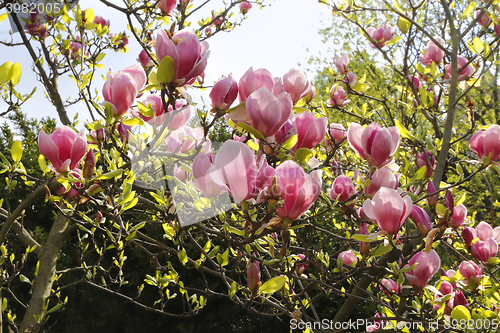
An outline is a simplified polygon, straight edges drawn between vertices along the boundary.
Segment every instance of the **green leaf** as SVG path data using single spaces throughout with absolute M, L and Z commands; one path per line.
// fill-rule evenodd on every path
M 222 267 L 226 266 L 229 262 L 229 249 L 227 249 L 222 255 L 222 261 L 221 265 Z
M 32 284 L 31 283 L 31 282 L 27 277 L 22 274 L 20 274 L 20 278 L 21 282 L 26 283 Z
M 418 171 L 416 173 L 416 179 L 418 180 L 424 178 L 427 171 L 427 167 L 425 165 L 418 169 Z
M 399 129 L 400 133 L 403 138 L 412 139 L 410 140 L 418 141 L 416 137 L 412 135 L 410 131 L 409 131 L 396 119 L 394 119 L 395 124 L 398 129 Z
M 109 179 L 120 176 L 123 172 L 123 169 L 116 169 L 116 170 L 103 174 L 95 178 L 94 180 L 107 179 Z
M 466 322 L 471 319 L 471 315 L 469 311 L 466 307 L 462 305 L 455 306 L 451 313 L 451 316 L 453 320 L 458 320 L 456 321 L 461 322 L 463 319 Z
M 165 56 L 161 61 L 158 67 L 157 73 L 156 74 L 157 82 L 160 83 L 164 84 L 168 84 L 172 82 L 175 76 L 174 59 L 169 56 Z
M 377 248 L 372 254 L 372 256 L 380 256 L 391 251 L 393 247 L 391 246 L 393 245 L 388 244 L 386 245 L 382 244 L 377 247 Z
M 406 34 L 411 26 L 411 24 L 408 20 L 401 16 L 398 19 L 397 23 L 399 28 L 403 34 Z
M 286 277 L 284 276 L 278 276 L 280 277 L 275 277 L 270 280 L 266 281 L 263 285 L 260 286 L 259 291 L 260 293 L 271 294 L 282 288 L 286 281 Z
M 15 63 L 12 67 L 10 71 L 10 79 L 12 86 L 14 86 L 18 84 L 20 80 L 21 74 L 21 64 L 19 63 Z
M 295 154 L 295 158 L 299 161 L 303 163 L 307 163 L 307 161 L 311 158 L 313 154 L 312 150 L 311 150 L 307 148 L 300 148 L 296 150 Z
M 402 269 L 398 272 L 402 273 L 406 272 L 411 271 L 416 267 L 417 263 L 414 263 L 412 266 L 405 268 Z
M 16 141 L 12 144 L 11 149 L 11 155 L 14 162 L 16 163 L 20 161 L 23 153 L 22 143 L 20 141 Z
M 298 141 L 298 135 L 296 134 L 294 134 L 281 146 L 286 149 L 290 149 L 294 147 Z
M 264 137 L 258 130 L 243 122 L 237 122 L 237 126 L 241 127 L 244 130 L 250 133 L 251 134 L 256 138 L 260 140 L 264 140 L 265 139 Z
M 194 207 L 199 211 L 203 211 L 203 209 L 211 207 L 210 200 L 207 198 L 198 198 L 193 204 Z
M 385 43 L 386 46 L 390 46 L 395 44 L 400 40 L 401 40 L 402 37 L 400 36 L 397 37 L 390 40 Z
M 186 251 L 183 247 L 182 251 L 177 254 L 178 256 L 179 261 L 184 265 L 188 262 L 187 253 L 186 255 Z
M 143 120 L 139 118 L 136 117 L 122 121 L 123 124 L 129 126 L 134 126 L 138 125 L 143 126 L 144 124 Z
M 60 309 L 61 309 L 64 304 L 65 303 L 58 303 L 58 304 L 49 310 L 48 310 L 46 314 L 49 314 L 54 312 Z
M 7 300 L 8 299 L 4 298 L 2 300 L 2 312 L 6 310 L 7 306 Z
M 229 293 L 230 298 L 232 298 L 235 294 L 237 291 L 237 285 L 236 281 L 233 281 L 231 285 L 230 295 Z
M 47 167 L 47 166 L 44 156 L 40 154 L 38 158 L 38 163 L 41 170 L 44 171 Z

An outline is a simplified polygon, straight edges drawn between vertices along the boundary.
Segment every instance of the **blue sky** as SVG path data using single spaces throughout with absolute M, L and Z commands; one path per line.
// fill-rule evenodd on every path
M 281 76 L 291 68 L 298 67 L 299 62 L 302 69 L 312 69 L 306 66 L 308 55 L 321 53 L 326 56 L 327 45 L 322 44 L 317 31 L 331 20 L 331 14 L 327 7 L 319 4 L 314 0 L 278 0 L 266 2 L 271 5 L 260 10 L 254 5 L 243 24 L 231 33 L 220 33 L 209 39 L 211 53 L 206 70 L 205 84 L 211 84 L 221 76 L 231 73 L 237 81 L 251 65 L 255 69 L 265 67 L 275 76 Z M 39 118 L 50 115 L 56 117 L 55 109 L 45 98 L 43 90 L 31 69 L 31 61 L 24 47 L 8 48 L 0 45 L 0 64 L 10 60 L 21 63 L 23 72 L 18 89 L 24 93 L 30 92 L 35 82 L 39 87 L 34 97 L 23 106 L 23 111 L 30 116 Z M 102 63 L 106 68 L 99 70 L 98 74 L 104 75 L 110 67 L 115 71 L 135 64 L 139 49 L 134 39 L 130 38 L 130 50 L 127 54 L 119 53 L 108 53 Z M 111 19 L 111 32 L 126 31 L 126 22 L 119 13 L 106 7 L 96 0 L 82 2 L 82 8 L 93 7 L 95 14 Z M 61 78 L 58 84 L 63 97 L 76 96 L 73 80 Z M 77 104 L 67 109 L 71 119 L 78 111 L 80 120 L 90 117 L 83 104 Z M 8 20 L 0 22 L 0 39 L 5 40 L 10 38 L 8 32 L 10 28 Z M 208 92 L 201 93 L 190 89 L 194 101 L 209 103 Z M 103 82 L 99 77 L 94 86 L 101 92 Z M 208 9 L 220 9 L 217 5 L 221 1 L 215 0 Z M 197 27 L 197 18 L 192 25 Z M 195 4 L 201 0 L 194 0 Z

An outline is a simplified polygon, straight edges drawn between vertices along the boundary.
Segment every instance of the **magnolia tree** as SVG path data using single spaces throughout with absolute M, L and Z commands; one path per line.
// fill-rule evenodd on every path
M 38 331 L 49 315 L 65 305 L 64 283 L 84 282 L 120 294 L 128 283 L 127 300 L 138 303 L 143 292 L 156 295 L 156 301 L 142 305 L 178 316 L 195 314 L 210 302 L 210 296 L 224 296 L 253 313 L 289 319 L 291 328 L 331 331 L 345 328 L 350 319 L 358 324 L 350 330 L 372 331 L 397 327 L 409 333 L 415 326 L 427 331 L 496 329 L 498 325 L 498 244 L 500 237 L 493 209 L 493 190 L 484 174 L 499 171 L 500 125 L 476 124 L 474 90 L 497 59 L 500 30 L 497 5 L 492 2 L 381 2 L 376 3 L 322 2 L 344 25 L 357 28 L 370 54 L 400 82 L 395 95 L 375 96 L 366 75 L 352 73 L 349 53 L 334 57 L 328 99 L 317 98 L 314 83 L 298 68 L 276 78 L 266 69 L 250 69 L 240 78 L 226 76 L 214 83 L 204 81 L 204 70 L 210 67 L 208 38 L 237 27 L 257 2 L 233 0 L 191 28 L 191 15 L 209 4 L 184 1 L 125 2 L 123 6 L 100 0 L 125 16 L 131 32 L 111 34 L 112 22 L 80 7 L 63 4 L 59 10 L 33 12 L 23 21 L 11 2 L 2 3 L 20 34 L 2 45 L 26 48 L 33 60 L 33 67 L 63 125 L 51 133 L 40 130 L 38 141 L 43 178 L 32 177 L 23 166 L 23 144 L 14 141 L 10 156 L 1 156 L 7 191 L 1 215 L 5 221 L 0 232 L 3 289 L 18 281 L 33 284 L 26 312 L 15 313 L 9 304 L 17 299 L 11 294 L 3 294 L 2 311 L 8 330 Z M 48 237 L 41 244 L 22 223 L 23 213 L 38 196 L 45 196 L 57 213 Z M 126 50 L 130 37 L 142 46 L 137 64 L 123 64 L 122 69 L 108 73 L 105 84 L 94 92 L 91 86 L 105 52 Z M 71 74 L 90 119 L 80 131 L 69 119 L 65 108 L 76 101 L 64 101 L 57 88 L 57 78 Z M 483 188 L 492 194 L 491 220 L 481 222 L 466 205 L 467 186 L 476 177 L 484 176 Z M 8 61 L 0 69 L 3 99 L 10 109 L 18 109 L 29 96 L 16 91 L 21 66 Z M 79 255 L 73 265 L 55 271 L 60 250 L 72 236 Z M 318 303 L 335 295 L 345 299 L 333 318 L 322 318 Z M 215 125 L 222 120 L 230 129 L 231 140 L 212 143 Z M 150 260 L 149 268 L 139 273 L 128 257 L 139 251 Z M 195 105 L 190 97 L 199 89 L 209 89 L 210 108 Z M 15 186 L 27 186 L 33 192 L 19 203 L 8 199 Z M 368 319 L 351 315 L 357 306 L 370 303 L 377 309 Z M 5 242 L 7 236 L 24 243 L 26 251 L 18 254 Z M 33 271 L 23 265 L 31 255 L 39 261 Z M 186 268 L 193 269 L 199 277 L 185 277 Z M 130 281 L 131 273 L 142 275 L 139 281 Z M 194 112 L 201 124 L 191 127 Z

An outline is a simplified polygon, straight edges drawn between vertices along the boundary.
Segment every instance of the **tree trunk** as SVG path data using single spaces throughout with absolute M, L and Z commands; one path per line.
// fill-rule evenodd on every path
M 39 259 L 39 270 L 37 275 L 33 282 L 33 291 L 32 296 L 21 326 L 20 332 L 37 332 L 39 329 L 47 310 L 46 300 L 51 293 L 53 283 L 55 275 L 57 258 L 60 250 L 63 244 L 64 237 L 64 233 L 68 226 L 69 219 L 60 213 L 57 216 L 49 235 L 47 241 L 42 247 Z

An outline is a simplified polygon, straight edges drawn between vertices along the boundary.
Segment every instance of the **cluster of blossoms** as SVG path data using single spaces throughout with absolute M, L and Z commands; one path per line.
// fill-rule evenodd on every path
M 415 165 L 426 168 L 423 177 L 428 180 L 428 207 L 418 206 L 411 200 L 421 189 L 402 189 L 395 159 L 402 138 L 398 127 L 384 127 L 374 121 L 366 127 L 352 121 L 346 130 L 342 124 L 332 123 L 310 111 L 295 113 L 294 106 L 312 101 L 316 93 L 315 87 L 301 70 L 291 69 L 281 77 L 275 77 L 266 69 L 250 69 L 237 81 L 230 75 L 223 77 L 213 85 L 210 95 L 212 113 L 249 133 L 225 142 L 215 152 L 204 128 L 185 125 L 191 116 L 191 106 L 187 100 L 169 104 L 163 98 L 153 94 L 147 96 L 134 108 L 148 80 L 145 69 L 154 63 L 145 50 L 139 56 L 140 64 L 109 74 L 102 90 L 105 108 L 109 109 L 115 121 L 112 126 L 95 130 L 91 135 L 97 141 L 104 141 L 108 135 L 118 135 L 124 144 L 130 140 L 130 129 L 121 122 L 128 116 L 140 118 L 156 128 L 163 127 L 169 129 L 163 140 L 163 151 L 173 155 L 195 152 L 190 173 L 176 164 L 172 172 L 179 181 L 192 184 L 201 195 L 213 201 L 225 192 L 243 207 L 268 201 L 275 223 L 281 222 L 285 231 L 292 222 L 308 212 L 321 194 L 324 176 L 318 160 L 311 158 L 306 167 L 301 165 L 300 154 L 324 143 L 323 151 L 333 152 L 346 141 L 358 159 L 365 161 L 368 167 L 363 175 L 357 168 L 354 174 L 342 174 L 335 161 L 336 176 L 327 191 L 329 197 L 343 212 L 357 216 L 359 233 L 368 237 L 359 243 L 359 250 L 342 251 L 338 256 L 343 264 L 354 267 L 370 252 L 369 231 L 374 231 L 390 245 L 394 245 L 410 216 L 423 237 L 435 234 L 431 217 L 439 200 L 431 180 L 436 166 L 436 159 L 432 152 L 424 149 L 416 154 Z M 159 84 L 174 90 L 191 84 L 204 75 L 209 55 L 208 43 L 200 42 L 195 32 L 185 29 L 172 35 L 163 30 L 159 31 L 154 42 L 156 59 L 160 63 L 171 62 L 171 80 Z M 462 234 L 469 250 L 479 263 L 463 262 L 459 270 L 465 281 L 458 285 L 442 280 L 436 289 L 436 307 L 443 303 L 450 310 L 459 305 L 467 306 L 461 286 L 471 286 L 483 272 L 481 265 L 487 265 L 497 256 L 500 231 L 481 221 L 476 229 L 464 227 Z M 48 136 L 42 129 L 39 136 L 39 151 L 51 161 L 53 170 L 60 175 L 70 175 L 82 181 L 74 186 L 83 188 L 84 180 L 93 177 L 95 161 L 92 149 L 87 152 L 87 141 L 83 131 L 78 133 L 64 125 Z M 412 256 L 401 268 L 406 269 L 405 278 L 420 294 L 442 265 L 437 251 L 429 247 Z M 470 147 L 487 165 L 500 159 L 500 126 L 494 125 L 484 131 L 480 130 L 470 139 Z M 356 77 L 348 70 L 349 54 L 333 60 L 343 80 L 331 88 L 329 106 L 340 108 L 348 104 L 347 94 Z M 441 200 L 447 212 L 440 217 L 440 226 L 459 230 L 467 220 L 467 209 L 463 204 L 455 205 L 452 193 L 448 190 Z M 379 28 L 366 29 L 373 47 L 382 49 L 393 37 L 392 27 L 386 24 Z M 427 66 L 443 62 L 444 51 L 431 40 L 419 62 Z M 247 264 L 247 280 L 249 288 L 254 295 L 260 286 L 260 263 L 253 257 Z M 474 69 L 465 58 L 459 57 L 460 81 L 473 75 Z M 170 15 L 177 5 L 177 1 L 159 1 L 157 5 L 164 15 Z M 396 282 L 386 279 L 381 282 L 384 293 L 398 293 L 400 288 Z M 307 259 L 303 254 L 298 261 L 296 273 L 301 276 L 307 268 Z M 417 90 L 420 86 L 420 79 L 411 76 L 408 80 Z M 239 4 L 244 15 L 252 6 L 246 1 Z M 452 77 L 449 63 L 445 68 L 446 76 Z M 82 48 L 75 44 L 71 49 L 75 54 Z M 80 163 L 86 154 L 84 168 L 79 170 Z M 67 197 L 77 196 L 79 191 L 73 190 Z M 439 45 L 444 47 L 445 41 L 435 38 Z M 278 158 L 284 150 L 289 158 Z M 296 141 L 289 146 L 285 144 L 292 138 Z M 456 274 L 447 272 L 448 279 Z M 239 104 L 232 107 L 238 97 Z

